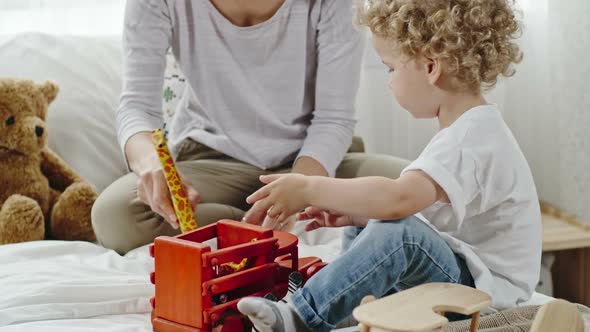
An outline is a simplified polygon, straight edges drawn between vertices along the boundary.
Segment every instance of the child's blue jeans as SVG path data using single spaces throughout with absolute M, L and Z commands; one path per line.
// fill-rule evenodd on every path
M 358 306 L 364 296 L 373 295 L 378 298 L 425 283 L 436 282 L 457 283 L 474 287 L 473 279 L 463 259 L 455 254 L 443 239 L 432 229 L 416 217 L 412 216 L 398 221 L 372 221 L 364 228 L 349 227 L 345 232 L 344 245 L 345 253 L 321 270 L 308 281 L 305 286 L 293 294 L 292 302 L 301 317 L 311 329 L 318 331 L 329 331 L 335 328 L 336 324 L 351 315 L 354 308 Z

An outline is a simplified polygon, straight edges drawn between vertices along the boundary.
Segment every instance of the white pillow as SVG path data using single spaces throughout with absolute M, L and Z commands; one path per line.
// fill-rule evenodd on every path
M 27 33 L 14 36 L 0 36 L 0 76 L 29 79 L 41 82 L 47 80 L 56 81 L 60 87 L 60 93 L 49 109 L 48 116 L 49 146 L 85 179 L 96 186 L 99 191 L 127 172 L 126 166 L 116 138 L 114 113 L 117 106 L 121 89 L 121 45 L 119 37 L 90 37 L 56 36 L 39 33 Z

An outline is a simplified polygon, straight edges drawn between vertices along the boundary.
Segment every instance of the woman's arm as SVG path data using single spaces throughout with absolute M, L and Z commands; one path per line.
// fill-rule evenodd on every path
M 149 135 L 141 132 L 150 132 L 155 129 L 162 126 L 162 98 L 163 76 L 166 63 L 166 54 L 172 38 L 172 26 L 167 6 L 164 0 L 129 0 L 126 4 L 123 37 L 123 88 L 116 116 L 118 137 L 120 144 L 131 169 L 136 172 L 140 164 L 147 164 L 142 159 L 151 160 L 155 154 Z
M 151 138 L 151 131 L 162 126 L 162 97 L 163 78 L 166 62 L 166 54 L 172 39 L 172 26 L 168 6 L 164 0 L 127 0 L 123 36 L 123 89 L 117 114 L 118 137 L 130 169 L 138 175 L 137 189 L 138 197 L 155 212 L 159 214 L 174 227 L 178 227 L 176 216 L 158 157 Z M 179 172 L 190 202 L 195 206 L 199 200 L 199 194 Z
M 295 173 L 305 175 L 314 176 L 312 175 L 319 176 L 328 176 L 328 172 L 319 161 L 310 157 L 303 156 L 296 160 L 292 169 L 292 173 Z
M 300 151 L 298 158 L 305 156 L 314 159 L 323 166 L 329 176 L 333 176 L 338 165 L 344 156 L 351 143 L 355 125 L 354 110 L 355 97 L 359 86 L 360 76 L 360 66 L 364 44 L 361 33 L 355 29 L 352 23 L 352 5 L 350 0 L 326 0 L 321 3 L 321 17 L 317 27 L 316 47 L 317 57 L 317 64 L 315 88 L 315 102 L 312 121 L 307 131 L 307 136 Z
M 130 138 L 125 146 L 125 153 L 126 157 L 129 162 L 129 168 L 138 175 L 140 175 L 152 169 L 159 167 L 160 163 L 155 149 L 151 137 L 152 136 L 151 132 L 144 131 L 137 133 Z

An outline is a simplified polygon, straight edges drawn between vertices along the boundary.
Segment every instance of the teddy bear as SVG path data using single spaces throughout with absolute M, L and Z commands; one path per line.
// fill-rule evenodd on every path
M 91 222 L 91 208 L 97 196 L 94 187 L 80 178 L 63 160 L 47 147 L 47 138 L 46 119 L 49 104 L 56 98 L 59 88 L 55 83 L 48 81 L 42 84 L 27 80 L 0 78 L 0 244 L 5 244 L 46 239 L 96 241 Z

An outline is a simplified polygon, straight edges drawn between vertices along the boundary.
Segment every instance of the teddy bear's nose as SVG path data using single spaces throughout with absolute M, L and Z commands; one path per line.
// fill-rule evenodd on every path
M 44 129 L 43 127 L 36 126 L 35 128 L 35 132 L 37 137 L 41 137 L 43 135 Z

